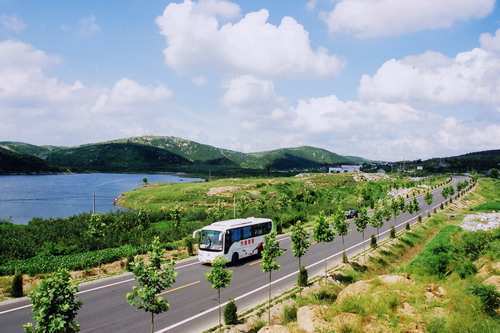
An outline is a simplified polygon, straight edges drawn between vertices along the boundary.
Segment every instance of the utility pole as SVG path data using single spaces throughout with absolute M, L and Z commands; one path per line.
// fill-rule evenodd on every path
M 96 210 L 96 195 L 94 191 L 93 194 L 93 206 L 92 213 L 95 214 Z
M 233 197 L 233 218 L 236 219 L 236 194 L 234 194 Z

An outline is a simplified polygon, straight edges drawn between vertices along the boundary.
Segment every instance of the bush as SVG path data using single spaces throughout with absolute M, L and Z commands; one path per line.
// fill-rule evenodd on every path
M 496 310 L 500 305 L 500 293 L 496 292 L 496 287 L 491 285 L 477 284 L 473 284 L 469 289 L 469 291 L 480 299 L 483 306 L 484 311 L 490 315 L 494 316 L 496 314 Z
M 285 305 L 283 309 L 283 313 L 282 318 L 284 324 L 286 324 L 290 322 L 296 321 L 297 317 L 297 307 L 294 305 L 288 306 L 290 305 Z
M 237 306 L 236 305 L 235 301 L 231 299 L 224 308 L 224 321 L 226 325 L 233 325 L 238 324 Z
M 308 272 L 306 268 L 302 266 L 299 271 L 298 279 L 297 283 L 299 287 L 306 287 L 308 284 Z
M 375 249 L 377 246 L 377 240 L 375 235 L 372 235 L 371 237 L 370 244 L 371 248 Z
M 467 259 L 459 261 L 458 261 L 457 265 L 454 270 L 462 279 L 466 278 L 466 277 L 474 274 L 478 271 L 477 270 L 472 261 L 471 261 Z
M 343 263 L 347 263 L 349 262 L 348 259 L 346 252 L 344 251 L 342 255 L 342 261 Z
M 188 236 L 189 237 L 185 238 L 185 245 L 189 256 L 193 256 L 194 254 L 194 242 L 192 237 Z
M 411 229 L 409 221 L 407 224 L 406 222 L 405 228 L 406 230 L 410 230 Z
M 134 261 L 134 256 L 130 255 L 128 257 L 127 255 L 126 264 L 126 270 L 130 272 L 132 271 L 132 265 Z
M 23 278 L 21 273 L 17 271 L 12 280 L 11 293 L 12 297 L 22 297 L 23 295 Z
M 391 227 L 390 232 L 390 237 L 394 239 L 395 237 L 396 239 L 396 231 L 394 227 L 395 226 Z

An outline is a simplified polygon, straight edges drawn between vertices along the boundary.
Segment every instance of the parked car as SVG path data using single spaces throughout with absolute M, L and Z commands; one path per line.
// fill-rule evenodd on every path
M 354 209 L 350 209 L 345 212 L 345 215 L 347 219 L 352 219 L 358 217 L 358 211 Z

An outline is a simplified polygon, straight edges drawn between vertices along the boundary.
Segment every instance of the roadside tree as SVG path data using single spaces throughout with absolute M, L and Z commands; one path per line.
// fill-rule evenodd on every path
M 321 242 L 326 243 L 334 241 L 335 235 L 327 219 L 323 213 L 320 213 L 319 217 L 318 217 L 314 226 L 313 233 L 313 237 L 316 242 L 321 243 Z M 328 260 L 325 257 L 325 280 L 327 276 L 327 264 Z
M 424 199 L 426 203 L 426 204 L 430 206 L 433 202 L 433 196 L 432 192 L 428 191 L 425 195 Z
M 222 330 L 221 315 L 221 289 L 226 288 L 230 285 L 232 277 L 232 271 L 225 268 L 227 262 L 225 258 L 219 255 L 212 263 L 212 268 L 207 272 L 206 277 L 207 281 L 211 283 L 212 288 L 216 289 L 218 294 L 218 311 L 219 329 Z
M 298 258 L 298 262 L 299 274 L 298 283 L 299 287 L 305 287 L 307 284 L 307 278 L 302 278 L 304 274 L 307 276 L 307 272 L 301 263 L 301 257 L 305 255 L 310 246 L 310 236 L 305 227 L 303 222 L 299 220 L 296 224 L 292 226 L 291 230 L 292 252 L 294 256 Z
M 357 217 L 355 218 L 354 223 L 356 227 L 357 231 L 362 233 L 362 239 L 364 243 L 365 237 L 365 231 L 368 224 L 370 220 L 369 218 L 367 209 L 364 207 L 360 209 L 360 210 Z
M 339 207 L 333 217 L 333 227 L 337 235 L 341 236 L 343 249 L 343 261 L 347 263 L 347 256 L 345 250 L 345 245 L 344 236 L 346 236 L 348 232 L 348 224 L 346 220 L 345 214 L 343 212 Z
M 33 307 L 33 318 L 35 325 L 29 323 L 24 325 L 25 332 L 34 333 L 56 333 L 61 332 L 68 333 L 79 332 L 80 327 L 76 319 L 77 313 L 81 306 L 81 302 L 76 299 L 77 287 L 71 283 L 70 275 L 66 270 L 61 270 L 44 279 L 36 289 L 34 289 L 30 295 Z
M 154 315 L 170 310 L 168 301 L 161 296 L 162 292 L 173 285 L 176 279 L 175 264 L 173 260 L 167 260 L 163 258 L 163 250 L 160 242 L 159 237 L 155 237 L 151 245 L 151 250 L 148 252 L 149 260 L 146 264 L 143 259 L 135 259 L 132 265 L 132 272 L 135 277 L 136 283 L 131 292 L 127 293 L 127 300 L 130 305 L 143 310 L 151 314 L 151 332 L 154 332 Z
M 280 269 L 280 265 L 277 260 L 278 257 L 282 255 L 283 251 L 280 247 L 278 242 L 276 238 L 276 233 L 277 232 L 273 231 L 266 235 L 265 238 L 262 252 L 262 256 L 261 267 L 263 271 L 268 273 L 269 280 L 268 285 L 268 322 L 270 325 L 271 298 L 272 276 L 272 271 L 276 271 Z

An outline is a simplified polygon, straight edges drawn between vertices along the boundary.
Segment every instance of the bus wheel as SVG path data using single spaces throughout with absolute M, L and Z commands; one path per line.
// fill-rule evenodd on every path
M 231 260 L 231 264 L 232 266 L 236 266 L 238 264 L 239 260 L 239 256 L 237 252 L 233 253 Z

